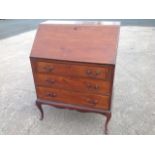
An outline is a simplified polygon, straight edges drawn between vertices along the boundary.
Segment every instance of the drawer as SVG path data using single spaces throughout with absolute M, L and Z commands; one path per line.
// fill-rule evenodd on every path
M 43 62 L 37 62 L 36 66 L 37 70 L 37 72 L 43 73 L 54 74 L 70 76 L 79 77 L 95 78 L 96 79 L 109 80 L 110 76 L 111 78 L 110 73 L 112 73 L 108 70 L 111 69 L 107 66 L 102 66 L 104 67 L 99 66 L 85 65 L 77 64 L 65 63 Z
M 45 74 L 37 73 L 36 76 L 36 82 L 37 86 L 43 86 L 55 88 L 60 88 L 72 91 L 76 91 L 92 93 L 99 94 L 104 94 L 109 95 L 110 93 L 111 84 L 110 81 L 94 80 L 93 79 L 79 78 L 63 76 L 55 75 Z
M 86 94 L 75 92 L 59 89 L 52 88 L 38 87 L 36 88 L 37 92 L 37 95 L 39 99 L 47 100 L 51 101 L 60 102 L 68 104 L 72 104 L 77 105 L 90 107 L 98 109 L 107 110 L 109 109 L 109 100 L 110 100 L 109 96 L 105 96 L 89 94 Z

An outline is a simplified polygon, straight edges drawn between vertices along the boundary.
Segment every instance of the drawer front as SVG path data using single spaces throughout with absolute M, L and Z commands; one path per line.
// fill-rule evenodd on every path
M 108 79 L 112 76 L 108 75 L 110 74 L 108 66 L 103 67 L 99 66 L 99 67 L 94 66 L 78 65 L 67 63 L 57 63 L 41 62 L 37 62 L 37 72 L 43 73 L 54 74 L 70 76 L 79 77 L 96 78 L 94 79 L 110 80 Z
M 64 76 L 60 76 L 47 74 L 41 74 L 37 73 L 36 76 L 36 80 L 37 86 L 43 86 L 55 88 L 60 88 L 72 91 L 76 91 L 92 93 L 99 94 L 104 94 L 109 95 L 110 93 L 110 81 L 95 80 L 83 78 L 77 78 Z
M 37 91 L 37 95 L 39 99 L 47 100 L 52 101 L 60 102 L 68 104 L 76 105 L 85 106 L 98 109 L 107 110 L 109 109 L 109 96 L 94 95 L 90 94 L 83 94 L 81 93 L 68 91 L 60 89 L 48 88 L 41 87 L 37 87 L 36 89 Z

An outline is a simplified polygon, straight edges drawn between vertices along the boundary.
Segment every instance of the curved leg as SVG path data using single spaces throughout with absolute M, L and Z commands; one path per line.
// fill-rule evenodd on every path
M 111 118 L 111 113 L 105 113 L 104 115 L 106 116 L 106 120 L 105 124 L 104 128 L 105 127 L 104 133 L 107 134 L 108 134 L 108 124 Z
M 36 101 L 36 105 L 38 108 L 41 114 L 40 120 L 43 120 L 44 116 L 44 113 L 42 108 L 42 104 L 41 103 Z

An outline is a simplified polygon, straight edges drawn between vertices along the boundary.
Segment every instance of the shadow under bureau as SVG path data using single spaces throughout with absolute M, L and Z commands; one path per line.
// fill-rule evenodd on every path
M 39 109 L 41 113 L 41 120 L 44 116 L 42 105 L 48 105 L 56 107 L 77 110 L 83 112 L 93 112 L 100 113 L 106 116 L 105 128 L 104 130 L 107 134 L 107 126 L 109 121 L 111 117 L 111 112 L 112 92 L 114 76 L 116 57 L 118 42 L 120 23 L 90 22 L 56 21 L 50 21 L 40 24 L 35 38 L 30 57 L 37 97 L 36 104 Z

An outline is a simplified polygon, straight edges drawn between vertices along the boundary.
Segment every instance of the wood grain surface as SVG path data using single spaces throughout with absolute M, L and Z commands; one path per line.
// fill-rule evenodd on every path
M 110 93 L 111 83 L 110 81 L 98 80 L 94 80 L 87 78 L 77 78 L 73 77 L 61 76 L 50 74 L 52 75 L 47 74 L 43 74 L 39 73 L 36 76 L 36 82 L 37 86 L 41 86 L 55 88 L 63 89 L 72 91 L 76 91 L 85 93 L 92 93 L 96 94 L 109 95 Z
M 79 24 L 75 25 L 69 24 L 62 24 L 58 25 L 56 24 L 52 24 L 48 23 L 50 24 L 40 24 L 36 36 L 33 46 L 31 54 L 31 57 L 44 58 L 48 59 L 61 60 L 73 61 L 84 62 L 98 63 L 107 64 L 115 64 L 117 49 L 118 43 L 119 29 L 119 25 L 114 24 L 112 25 L 102 25 L 98 24 L 94 25 L 88 24 Z
M 89 94 L 70 91 L 65 91 L 67 90 L 53 88 L 37 87 L 37 91 L 38 99 L 47 100 L 52 101 L 61 102 L 65 103 L 78 105 L 85 106 L 107 110 L 109 109 L 109 96 L 105 96 L 99 95 Z

